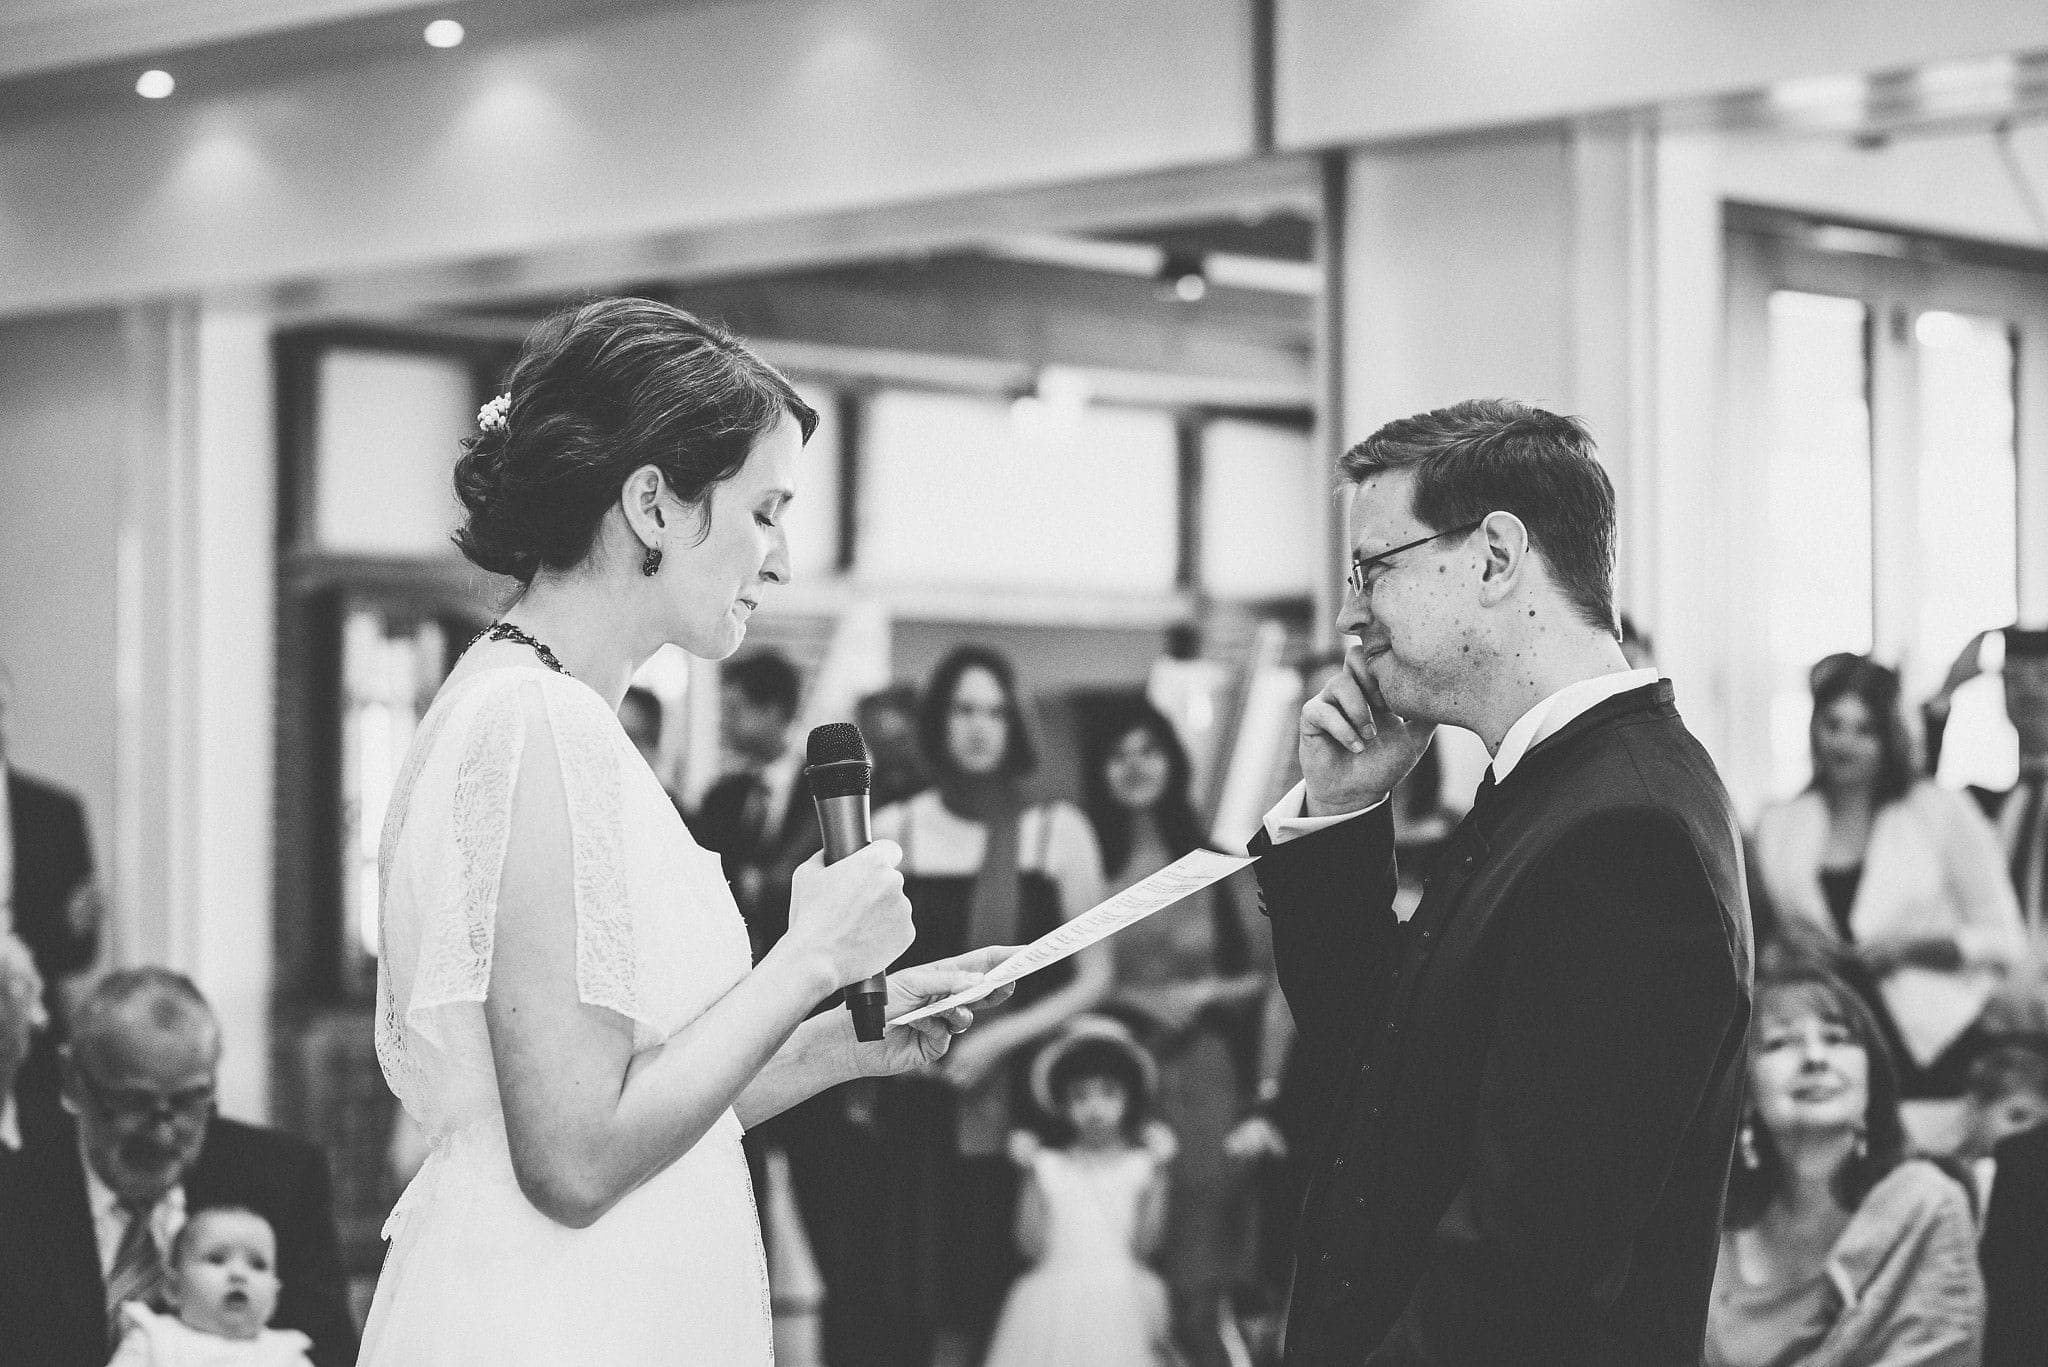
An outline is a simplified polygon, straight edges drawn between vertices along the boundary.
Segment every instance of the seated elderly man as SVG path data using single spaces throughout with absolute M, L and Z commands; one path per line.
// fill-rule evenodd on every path
M 101 1367 L 111 1354 L 122 1303 L 152 1300 L 163 1281 L 166 1254 L 187 1210 L 216 1205 L 245 1206 L 268 1220 L 277 1234 L 277 1269 L 282 1285 L 273 1325 L 308 1333 L 318 1367 L 345 1367 L 356 1359 L 357 1337 L 347 1306 L 324 1155 L 312 1145 L 278 1132 L 221 1118 L 215 1114 L 215 1076 L 221 1045 L 219 1026 L 204 998 L 187 978 L 159 967 L 110 972 L 78 1005 L 61 1059 L 65 1109 L 73 1116 L 23 1146 L 0 1219 L 0 1363 L 63 1367 Z

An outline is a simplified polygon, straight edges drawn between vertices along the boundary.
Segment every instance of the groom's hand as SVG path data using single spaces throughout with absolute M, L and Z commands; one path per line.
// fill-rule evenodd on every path
M 1364 648 L 1354 642 L 1348 649 L 1342 666 L 1302 708 L 1299 733 L 1299 756 L 1306 787 L 1305 816 L 1333 816 L 1362 810 L 1385 798 L 1421 757 L 1433 733 L 1433 726 L 1409 723 L 1387 709 L 1368 673 Z

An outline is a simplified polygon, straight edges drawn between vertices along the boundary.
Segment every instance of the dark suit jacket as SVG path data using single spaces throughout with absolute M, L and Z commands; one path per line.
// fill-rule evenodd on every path
M 103 1367 L 110 1354 L 105 1339 L 104 1286 L 76 1133 L 68 1122 L 36 1138 L 18 1155 L 0 1190 L 0 1363 L 40 1367 Z M 211 1122 L 200 1157 L 184 1182 L 188 1211 L 219 1204 L 243 1205 L 264 1216 L 276 1230 L 281 1291 L 274 1327 L 302 1329 L 315 1343 L 311 1355 L 318 1367 L 352 1367 L 358 1347 L 340 1258 L 325 1156 L 311 1144 L 279 1132 L 218 1118 Z
M 1997 1167 L 1980 1247 L 1989 1307 L 1983 1367 L 2039 1367 L 2048 1361 L 2048 1125 L 2006 1139 L 1996 1150 Z
M 1332 1105 L 1308 1169 L 1287 1348 L 1289 1364 L 1456 1364 L 1460 1367 L 1659 1367 L 1700 1362 L 1728 1168 L 1739 1115 L 1752 957 L 1738 826 L 1711 762 L 1678 720 L 1668 682 L 1608 699 L 1532 750 L 1458 827 L 1411 921 L 1396 922 L 1393 828 L 1387 807 L 1277 847 L 1254 841 L 1282 987 L 1323 1074 L 1303 1081 Z
M 816 816 L 806 780 L 800 769 L 791 788 L 786 810 L 774 828 L 751 840 L 744 829 L 743 813 L 755 776 L 737 773 L 721 779 L 709 789 L 689 825 L 694 838 L 706 849 L 720 854 L 728 881 L 733 884 L 757 960 L 787 932 L 793 870 L 822 846 Z
M 54 1102 L 58 1090 L 54 1048 L 62 1039 L 58 994 L 60 980 L 90 968 L 98 949 L 97 902 L 80 902 L 80 924 L 73 924 L 74 900 L 95 898 L 92 855 L 83 809 L 73 794 L 9 768 L 6 777 L 14 853 L 13 901 L 16 932 L 28 947 L 45 983 L 45 999 L 52 1026 L 36 1038 L 16 1085 L 37 1102 Z

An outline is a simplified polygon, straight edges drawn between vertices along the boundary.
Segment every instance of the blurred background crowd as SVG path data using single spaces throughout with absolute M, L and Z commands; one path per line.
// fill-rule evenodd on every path
M 2046 1361 L 2043 995 L 2048 646 L 2048 10 L 2020 0 L 1534 5 L 1326 0 L 267 0 L 0 0 L 0 662 L 0 1340 L 0 1362 L 105 1364 L 116 1293 L 165 1280 L 186 1211 L 233 1203 L 269 1224 L 281 1283 L 275 1323 L 309 1334 L 320 1367 L 348 1362 L 390 1208 L 421 1156 L 373 1056 L 379 838 L 398 763 L 450 663 L 507 594 L 453 551 L 450 467 L 532 322 L 570 300 L 630 292 L 722 320 L 783 371 L 820 415 L 788 522 L 794 573 L 725 664 L 657 655 L 621 715 L 699 840 L 721 854 L 758 951 L 783 930 L 790 870 L 815 844 L 799 753 L 809 726 L 856 717 L 877 757 L 877 828 L 904 844 L 923 956 L 1037 934 L 1197 845 L 1237 851 L 1289 781 L 1295 713 L 1332 662 L 1346 554 L 1334 457 L 1387 420 L 1499 393 L 1587 419 L 1617 490 L 1630 649 L 1662 668 L 1745 817 L 1761 968 L 1750 1124 L 1736 1160 L 1714 1351 L 1727 1364 L 1916 1361 Z M 1070 1198 L 1039 1159 L 1097 1142 L 1152 1167 L 1117 1197 L 1112 1242 L 1158 1281 L 1129 1280 L 1146 1353 L 1236 1366 L 1271 1354 L 1292 1186 L 1317 1121 L 1254 895 L 1231 881 L 1032 982 L 931 1077 L 838 1089 L 751 1139 L 786 1361 L 1004 1364 L 1055 1291 Z M 1396 800 L 1411 902 L 1487 761 L 1471 735 L 1446 731 Z M 1840 1092 L 1825 1134 L 1786 1128 L 1784 1097 Z

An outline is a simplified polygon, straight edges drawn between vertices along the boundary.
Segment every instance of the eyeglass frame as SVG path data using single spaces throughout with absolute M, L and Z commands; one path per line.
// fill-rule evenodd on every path
M 1354 552 L 1345 582 L 1353 597 L 1369 599 L 1371 586 L 1365 581 L 1365 575 L 1373 566 L 1385 563 L 1393 557 L 1442 538 L 1469 533 L 1483 525 L 1490 513 L 1476 520 L 1397 546 L 1373 556 L 1361 559 Z
M 189 1088 L 177 1094 L 167 1095 L 146 1089 L 124 1088 L 110 1089 L 74 1056 L 71 1067 L 96 1110 L 111 1123 L 130 1125 L 156 1124 L 162 1116 L 177 1124 L 202 1124 L 211 1118 L 218 1101 L 217 1084 L 210 1082 L 203 1087 Z M 136 1104 L 134 1097 L 146 1091 L 150 1100 L 144 1105 Z M 109 1091 L 128 1093 L 116 1099 Z

